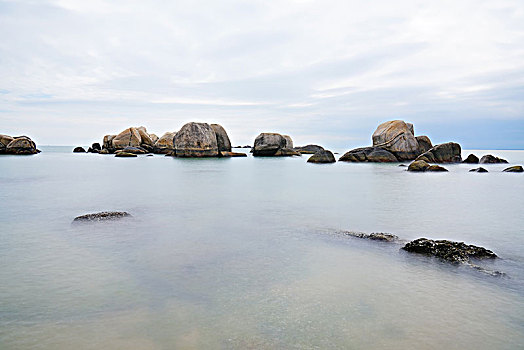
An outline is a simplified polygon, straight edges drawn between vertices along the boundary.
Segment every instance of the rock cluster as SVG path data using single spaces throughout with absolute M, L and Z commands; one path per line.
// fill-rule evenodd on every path
M 406 244 L 402 249 L 411 252 L 433 256 L 454 263 L 462 263 L 469 262 L 470 258 L 482 259 L 485 258 L 495 258 L 498 256 L 490 250 L 477 246 L 471 245 L 467 245 L 463 242 L 456 242 L 445 240 L 434 240 L 423 238 L 419 238 Z
M 416 160 L 409 165 L 407 171 L 414 172 L 447 172 L 448 170 L 438 165 L 431 165 L 425 161 L 423 160 Z
M 254 146 L 252 150 L 253 156 L 293 156 L 297 155 L 300 156 L 301 154 L 293 149 L 293 143 L 291 139 L 288 135 L 283 135 L 276 133 L 260 133 L 256 138 L 254 142 Z
M 131 217 L 130 213 L 124 212 L 112 211 L 114 212 L 101 212 L 89 214 L 82 215 L 77 217 L 72 221 L 77 222 L 87 222 L 98 221 L 113 220 L 122 218 L 127 217 Z
M 28 155 L 40 153 L 40 150 L 36 149 L 36 143 L 26 136 L 19 136 L 13 137 L 6 135 L 0 134 L 0 154 L 24 155 Z

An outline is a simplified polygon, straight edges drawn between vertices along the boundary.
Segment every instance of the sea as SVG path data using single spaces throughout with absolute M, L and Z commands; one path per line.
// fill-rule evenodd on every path
M 488 173 L 468 172 L 479 165 L 461 164 L 444 165 L 449 173 L 410 173 L 398 164 L 347 163 L 307 164 L 308 156 L 284 158 L 179 159 L 160 155 L 122 158 L 106 155 L 72 153 L 72 147 L 47 146 L 35 156 L 0 156 L 0 349 L 374 349 L 524 349 L 524 174 L 501 172 L 509 164 L 487 164 Z M 480 268 L 452 263 L 402 250 L 403 243 L 420 237 L 461 241 L 491 249 L 499 259 L 475 262 Z M 133 217 L 115 221 L 73 224 L 75 216 L 102 211 L 128 211 Z M 511 165 L 524 165 L 524 151 L 464 150 L 463 156 L 492 154 L 507 159 Z M 400 242 L 387 243 L 347 236 L 347 231 L 370 233 L 381 232 L 398 235 Z

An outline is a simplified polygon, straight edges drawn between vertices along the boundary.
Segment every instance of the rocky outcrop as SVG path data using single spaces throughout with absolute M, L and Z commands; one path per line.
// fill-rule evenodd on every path
M 154 142 L 150 136 L 147 132 L 146 128 L 142 126 L 136 128 L 139 134 L 141 139 L 140 141 L 140 145 L 146 145 L 152 147 L 154 146 Z
M 294 148 L 292 139 L 291 138 L 289 135 L 283 135 L 284 139 L 286 140 L 286 144 L 285 148 L 292 149 Z
M 111 220 L 119 219 L 132 216 L 129 213 L 125 212 L 120 212 L 116 211 L 114 212 L 102 212 L 83 215 L 77 217 L 72 221 L 75 222 L 93 222 Z
M 312 163 L 332 163 L 336 162 L 335 158 L 332 152 L 328 150 L 320 150 L 308 159 L 307 162 Z
M 375 147 L 366 147 L 362 148 L 359 148 L 348 151 L 343 156 L 339 158 L 339 161 L 356 162 L 398 162 L 398 159 L 392 153 L 381 148 Z
M 175 151 L 177 157 L 218 157 L 218 147 L 216 134 L 209 124 L 203 123 L 190 122 L 184 125 L 177 133 L 175 137 Z
M 341 232 L 345 235 L 353 237 L 372 240 L 388 242 L 394 242 L 399 240 L 398 236 L 394 235 L 395 234 L 383 233 L 373 233 L 369 234 L 361 232 L 345 231 Z
M 449 143 L 440 144 L 433 147 L 433 148 L 417 157 L 416 160 L 421 160 L 425 161 L 429 163 L 454 163 L 461 162 L 461 148 L 459 144 L 452 142 L 447 142 Z
M 11 137 L 6 135 L 2 135 L 0 139 L 1 146 L 0 147 L 0 153 L 3 153 L 15 155 L 30 155 L 40 153 L 40 150 L 37 149 L 35 144 L 29 137 L 25 136 Z M 7 144 L 4 149 L 4 143 L 7 143 Z M 10 140 L 8 144 L 7 142 Z
M 255 140 L 253 149 L 252 150 L 254 156 L 287 156 L 300 155 L 300 153 L 290 148 L 285 147 L 289 144 L 290 140 L 287 140 L 283 135 L 276 133 L 260 133 Z
M 502 171 L 505 172 L 517 172 L 519 173 L 524 172 L 524 170 L 522 166 L 518 165 L 516 166 L 512 166 L 507 168 Z
M 324 148 L 318 145 L 305 145 L 307 146 L 294 147 L 293 149 L 298 152 L 302 154 L 314 154 L 319 151 L 324 150 Z
M 174 142 L 174 138 L 176 134 L 175 132 L 167 132 L 155 142 L 154 147 L 154 153 L 161 154 L 165 154 L 174 151 L 175 147 Z
M 462 161 L 462 163 L 469 164 L 478 164 L 479 162 L 479 158 L 473 154 L 469 154 L 467 158 L 466 159 Z
M 159 139 L 159 137 L 155 134 L 149 134 L 150 137 L 153 142 L 153 146 Z
M 231 143 L 227 133 L 223 127 L 221 125 L 217 124 L 210 124 L 211 128 L 212 128 L 216 135 L 218 150 L 220 152 L 224 151 L 225 152 L 231 152 L 232 146 L 231 148 Z
M 76 146 L 73 150 L 73 153 L 86 153 L 86 151 L 83 147 L 79 146 L 77 148 Z
M 425 171 L 434 172 L 447 172 L 448 170 L 438 165 L 431 165 L 426 162 L 427 161 L 420 160 L 416 160 L 410 164 L 407 170 L 407 171 L 414 172 L 427 172 Z
M 115 135 L 105 135 L 103 139 L 103 149 L 107 149 L 111 153 L 114 149 L 112 141 L 117 136 Z
M 477 168 L 469 170 L 469 172 L 485 173 L 486 173 L 489 171 L 484 168 L 480 167 L 478 168 Z
M 424 136 L 416 136 L 416 140 L 417 140 L 419 146 L 418 149 L 418 153 L 421 154 L 426 152 L 432 148 L 433 148 L 433 146 L 431 140 L 430 141 L 429 137 L 422 135 Z
M 418 142 L 413 133 L 413 126 L 410 127 L 408 124 L 400 120 L 393 120 L 395 121 L 390 121 L 380 124 L 372 135 L 373 147 L 379 147 L 393 153 L 398 160 L 411 160 L 415 158 L 420 154 Z
M 469 262 L 470 258 L 481 259 L 487 258 L 492 259 L 498 256 L 490 250 L 480 247 L 472 245 L 467 245 L 463 242 L 456 242 L 445 240 L 432 240 L 424 238 L 419 238 L 406 244 L 402 249 L 403 249 L 409 252 L 423 254 L 436 257 L 449 262 L 460 263 Z
M 141 144 L 141 138 L 140 134 L 136 128 L 132 127 L 126 129 L 119 134 L 112 140 L 112 144 L 113 148 L 118 149 L 122 149 L 129 146 L 134 147 L 139 147 Z
M 481 158 L 479 163 L 482 164 L 491 164 L 508 163 L 508 161 L 504 159 L 500 158 L 497 157 L 490 154 L 486 155 Z

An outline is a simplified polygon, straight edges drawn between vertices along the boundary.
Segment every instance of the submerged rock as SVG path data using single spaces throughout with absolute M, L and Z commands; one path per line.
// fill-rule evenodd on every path
M 423 160 L 429 163 L 456 163 L 461 162 L 461 148 L 459 144 L 452 142 L 447 142 L 449 143 L 440 144 L 433 147 L 433 148 L 417 157 L 416 160 Z
M 123 153 L 141 154 L 145 154 L 149 152 L 142 147 L 125 147 L 125 148 L 116 152 L 116 154 Z
M 307 162 L 314 163 L 332 163 L 336 162 L 335 158 L 332 152 L 328 150 L 322 150 L 317 152 L 307 160 Z
M 522 166 L 518 165 L 516 166 L 509 167 L 503 170 L 503 172 L 524 172 L 524 170 Z
M 481 158 L 479 163 L 482 164 L 491 164 L 508 163 L 508 161 L 504 159 L 500 158 L 497 157 L 490 154 L 486 155 Z
M 82 215 L 77 217 L 73 220 L 73 222 L 92 221 L 98 221 L 113 220 L 131 216 L 130 214 L 126 212 L 121 212 L 115 211 L 113 212 L 102 212 Z
M 83 147 L 79 146 L 77 148 L 76 146 L 73 150 L 73 153 L 86 153 L 86 151 Z
M 418 142 L 413 133 L 413 125 L 400 120 L 393 120 L 380 124 L 372 135 L 373 147 L 379 147 L 393 153 L 398 160 L 410 160 L 415 158 L 420 154 Z
M 486 173 L 489 171 L 484 168 L 480 167 L 479 168 L 475 168 L 468 171 L 470 172 L 485 173 Z
M 351 150 L 347 152 L 339 158 L 339 161 L 356 162 L 398 162 L 398 159 L 390 152 L 381 148 L 375 147 L 364 147 Z
M 343 234 L 354 237 L 372 240 L 391 242 L 398 241 L 399 237 L 393 234 L 387 233 L 373 233 L 369 234 L 361 232 L 345 231 L 344 230 Z
M 479 158 L 473 154 L 469 154 L 468 157 L 461 163 L 472 164 L 478 164 L 479 162 Z
M 305 146 L 295 147 L 294 150 L 302 154 L 314 154 L 319 151 L 324 150 L 324 148 L 318 145 L 314 145 L 310 144 Z
M 419 238 L 406 244 L 402 249 L 410 252 L 434 256 L 453 263 L 460 263 L 469 262 L 470 258 L 482 259 L 487 258 L 493 259 L 498 256 L 490 250 L 477 246 L 471 245 L 467 245 L 463 242 L 456 242 L 445 240 L 434 240 L 423 238 Z

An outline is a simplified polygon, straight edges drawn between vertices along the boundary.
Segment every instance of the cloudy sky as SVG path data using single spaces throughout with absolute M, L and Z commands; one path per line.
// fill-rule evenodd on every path
M 104 134 L 117 133 L 126 127 L 143 125 L 156 134 L 177 130 L 187 121 L 218 122 L 226 128 L 234 144 L 250 144 L 259 132 L 279 132 L 290 134 L 297 144 L 316 143 L 339 149 L 369 145 L 371 133 L 381 121 L 403 119 L 414 123 L 416 132 L 430 136 L 434 142 L 458 141 L 466 148 L 524 148 L 524 0 L 510 0 L 334 1 L 284 0 L 222 1 L 204 0 L 151 1 L 133 0 L 0 0 L 0 134 L 28 134 L 39 144 L 79 145 L 100 141 Z

